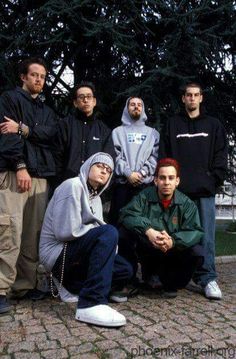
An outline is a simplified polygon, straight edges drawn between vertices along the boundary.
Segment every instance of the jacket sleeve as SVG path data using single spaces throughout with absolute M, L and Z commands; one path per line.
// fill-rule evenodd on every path
M 29 129 L 29 133 L 26 139 L 26 140 L 36 144 L 44 147 L 49 148 L 51 147 L 51 142 L 54 136 L 55 136 L 57 120 L 55 113 L 51 109 L 47 108 L 46 109 L 45 113 L 46 117 L 46 120 L 44 117 L 44 124 L 40 124 L 36 123 L 34 126 L 30 126 Z
M 200 221 L 197 206 L 191 201 L 187 201 L 184 207 L 184 211 L 182 217 L 182 221 L 180 224 L 180 230 L 176 232 L 172 233 L 169 233 L 173 239 L 174 241 L 174 246 L 178 249 L 184 249 L 192 246 L 200 242 L 202 238 L 204 233 L 203 230 L 200 225 Z
M 125 176 L 126 178 L 130 176 L 132 172 L 130 168 L 127 163 L 127 162 L 122 153 L 123 153 L 122 148 L 122 144 L 120 140 L 119 139 L 119 132 L 115 128 L 112 132 L 112 137 L 115 153 L 116 157 L 115 162 L 115 172 L 117 176 Z
M 3 134 L 5 135 L 0 134 L 0 157 L 7 161 L 9 163 L 9 167 L 15 170 L 18 162 L 24 162 L 24 158 L 23 151 L 24 142 L 18 134 Z M 7 116 L 15 120 L 16 120 L 14 113 L 14 106 L 12 102 L 10 97 L 5 93 L 0 98 L 0 122 L 4 122 L 4 116 Z
M 63 195 L 63 190 L 65 189 L 65 192 L 68 192 L 65 187 L 70 185 L 69 183 L 65 183 L 64 187 L 60 187 L 58 192 L 55 192 L 54 196 L 56 196 L 54 202 L 52 219 L 53 217 L 53 232 L 57 240 L 62 241 L 69 241 L 78 238 L 78 234 L 82 227 L 81 206 L 80 202 L 81 196 L 81 188 L 77 188 L 75 196 L 72 189 L 68 195 Z
M 158 131 L 154 129 L 152 134 L 154 137 L 154 144 L 152 148 L 152 150 L 149 157 L 145 162 L 144 166 L 140 169 L 142 169 L 146 172 L 148 176 L 152 176 L 154 175 L 157 164 L 158 157 L 159 143 L 160 136 Z
M 119 223 L 121 224 L 127 229 L 137 234 L 142 236 L 145 235 L 146 230 L 153 227 L 152 226 L 150 219 L 144 215 L 145 209 L 147 205 L 147 201 L 145 200 L 145 196 L 141 193 L 134 197 L 130 203 L 123 208 L 122 208 L 120 212 Z
M 212 166 L 212 174 L 214 175 L 216 182 L 216 186 L 222 185 L 223 182 L 225 178 L 227 169 L 227 157 L 228 153 L 227 142 L 226 133 L 224 128 L 220 121 L 216 131 L 215 139 L 214 154 Z

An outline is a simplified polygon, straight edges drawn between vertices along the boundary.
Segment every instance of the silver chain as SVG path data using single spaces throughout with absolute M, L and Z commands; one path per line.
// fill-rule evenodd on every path
M 53 274 L 54 273 L 50 272 L 50 288 L 52 296 L 55 298 L 59 297 L 62 286 L 64 276 L 65 262 L 67 246 L 67 241 L 65 244 L 64 242 L 63 253 L 62 265 L 61 278 L 60 280 L 58 292 L 55 295 L 53 288 Z

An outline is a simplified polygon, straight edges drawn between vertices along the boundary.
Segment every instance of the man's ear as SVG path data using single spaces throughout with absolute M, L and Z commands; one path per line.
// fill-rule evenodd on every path
M 24 74 L 20 74 L 20 78 L 23 83 L 25 79 L 25 77 L 27 75 Z
M 180 178 L 178 176 L 176 179 L 176 186 L 177 188 L 180 182 Z
M 155 175 L 154 179 L 154 183 L 156 187 L 157 185 L 157 177 Z
M 77 102 L 76 98 L 75 100 L 74 98 L 73 103 L 74 107 L 77 108 L 78 107 Z

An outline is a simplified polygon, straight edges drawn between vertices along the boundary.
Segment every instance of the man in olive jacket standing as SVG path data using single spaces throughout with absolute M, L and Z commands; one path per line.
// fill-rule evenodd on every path
M 201 248 L 198 244 L 203 236 L 203 232 L 200 226 L 200 222 L 197 208 L 193 201 L 176 189 L 180 181 L 179 174 L 179 166 L 176 160 L 169 158 L 165 158 L 158 162 L 154 179 L 154 186 L 148 188 L 144 190 L 139 194 L 125 207 L 121 211 L 120 222 L 131 234 L 131 236 L 126 237 L 127 245 L 125 254 L 125 242 L 123 237 L 122 244 L 122 255 L 132 262 L 132 254 L 134 250 L 128 241 L 133 242 L 133 247 L 136 243 L 138 255 L 142 265 L 143 258 L 151 264 L 154 272 L 158 274 L 165 290 L 165 294 L 169 297 L 175 297 L 177 294 L 177 289 L 185 287 L 190 280 L 196 266 L 201 259 Z M 134 267 L 136 263 L 132 263 Z

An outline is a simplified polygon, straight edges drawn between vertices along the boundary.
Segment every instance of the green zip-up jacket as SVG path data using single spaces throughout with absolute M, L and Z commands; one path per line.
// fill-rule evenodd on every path
M 145 232 L 150 228 L 160 231 L 164 230 L 173 238 L 173 246 L 181 250 L 188 248 L 200 242 L 203 235 L 203 231 L 200 225 L 200 221 L 197 208 L 193 201 L 191 200 L 185 195 L 177 190 L 175 190 L 171 205 L 166 209 L 164 209 L 158 196 L 156 187 L 152 186 L 145 189 L 132 199 L 132 201 L 122 209 L 119 221 L 124 227 L 140 236 L 139 237 L 149 239 L 145 236 Z

